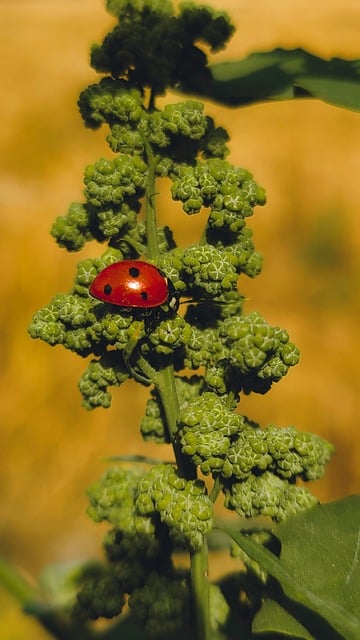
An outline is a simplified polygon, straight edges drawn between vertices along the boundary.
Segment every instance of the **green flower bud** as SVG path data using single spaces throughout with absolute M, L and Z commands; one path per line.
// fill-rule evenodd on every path
M 163 126 L 165 130 L 174 135 L 180 135 L 197 140 L 204 136 L 207 128 L 207 120 L 203 113 L 204 105 L 200 102 L 192 100 L 185 101 L 187 102 L 166 105 L 162 112 Z
M 149 335 L 149 340 L 155 347 L 156 352 L 160 354 L 162 353 L 166 355 L 171 354 L 173 350 L 182 345 L 183 339 L 183 330 L 185 326 L 185 321 L 181 316 L 177 315 L 173 318 L 167 317 L 166 319 L 161 321 Z
M 184 294 L 187 288 L 186 282 L 181 278 L 182 264 L 182 260 L 183 250 L 176 248 L 171 251 L 161 254 L 158 261 L 158 266 L 166 275 L 169 279 L 176 290 L 180 294 Z
M 231 475 L 236 478 L 244 480 L 251 475 L 265 470 L 271 466 L 272 458 L 268 451 L 266 433 L 260 429 L 250 429 L 248 428 L 241 432 L 233 443 L 231 448 L 227 454 L 227 475 L 231 469 Z

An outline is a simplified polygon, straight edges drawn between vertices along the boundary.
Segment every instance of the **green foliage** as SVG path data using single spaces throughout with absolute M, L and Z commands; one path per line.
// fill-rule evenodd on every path
M 243 394 L 268 392 L 299 361 L 299 353 L 285 329 L 268 324 L 259 312 L 245 313 L 241 286 L 243 277 L 256 277 L 261 272 L 262 259 L 255 249 L 248 223 L 256 207 L 266 204 L 265 193 L 248 170 L 236 167 L 226 160 L 228 133 L 204 113 L 204 104 L 191 99 L 157 109 L 154 99 L 168 88 L 186 87 L 205 92 L 211 85 L 207 58 L 199 43 L 214 51 L 222 48 L 234 29 L 223 12 L 182 2 L 176 11 L 169 0 L 107 0 L 108 10 L 119 20 L 113 31 L 91 50 L 92 67 L 108 75 L 82 92 L 78 105 L 85 124 L 94 130 L 106 124 L 110 156 L 96 161 L 84 170 L 84 202 L 71 204 L 67 213 L 56 220 L 51 231 L 58 244 L 72 252 L 95 240 L 108 246 L 101 256 L 80 261 L 69 293 L 60 293 L 35 314 L 28 332 L 52 345 L 60 345 L 90 360 L 79 384 L 85 408 L 110 407 L 111 389 L 131 378 L 152 388 L 140 427 L 144 440 L 172 446 L 175 462 L 112 467 L 88 490 L 90 518 L 110 525 L 104 540 L 105 563 L 84 575 L 73 612 L 78 621 L 117 617 L 125 606 L 142 639 L 196 632 L 199 639 L 232 637 L 229 630 L 245 601 L 247 621 L 258 611 L 271 575 L 282 584 L 277 558 L 265 549 L 270 537 L 264 527 L 250 538 L 240 533 L 232 534 L 247 568 L 242 573 L 243 583 L 228 594 L 224 584 L 207 584 L 207 540 L 214 527 L 214 502 L 223 494 L 225 507 L 246 519 L 264 516 L 272 523 L 284 523 L 303 512 L 315 514 L 317 499 L 300 483 L 321 478 L 334 447 L 316 435 L 298 432 L 295 427 L 261 426 L 238 412 L 238 403 Z M 155 264 L 168 279 L 169 289 L 188 303 L 183 314 L 166 302 L 152 310 L 122 307 L 91 298 L 88 287 L 105 267 L 121 260 L 141 258 Z M 179 248 L 170 228 L 157 224 L 156 198 L 159 188 L 168 188 L 173 200 L 173 215 L 208 214 L 199 243 Z M 178 552 L 190 554 L 190 569 L 180 569 L 174 559 Z M 327 609 L 317 612 L 329 621 Z
M 360 59 L 350 60 L 335 58 L 326 61 L 300 48 L 291 50 L 278 48 L 271 51 L 253 53 L 243 60 L 219 63 L 211 65 L 212 80 L 204 87 L 200 86 L 195 90 L 196 94 L 233 106 L 246 105 L 260 101 L 287 100 L 293 98 L 316 98 L 333 105 L 356 111 L 360 111 Z M 183 90 L 188 91 L 186 84 Z
M 270 582 L 264 601 L 254 620 L 253 629 L 255 633 L 279 633 L 285 636 L 310 640 L 321 638 L 346 638 L 346 640 L 356 640 L 359 635 L 360 622 L 358 605 L 360 596 L 359 543 L 358 521 L 353 515 L 359 512 L 360 502 L 359 496 L 353 496 L 330 504 L 317 506 L 288 520 L 277 527 L 274 532 L 281 544 L 280 558 L 243 534 L 228 530 L 235 541 L 252 559 L 261 564 L 282 588 L 278 589 L 275 584 Z

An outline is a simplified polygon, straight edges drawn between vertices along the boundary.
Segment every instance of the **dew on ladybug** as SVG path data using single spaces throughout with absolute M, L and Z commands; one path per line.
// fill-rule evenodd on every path
M 179 304 L 178 296 L 171 282 L 162 271 L 152 264 L 139 260 L 124 260 L 112 264 L 101 271 L 94 280 L 89 289 L 89 293 L 95 298 L 130 311 L 138 309 L 145 312 L 167 304 L 170 310 L 177 311 Z

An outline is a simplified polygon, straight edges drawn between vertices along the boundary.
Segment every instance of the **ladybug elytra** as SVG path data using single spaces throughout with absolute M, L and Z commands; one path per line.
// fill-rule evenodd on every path
M 140 260 L 123 260 L 110 265 L 99 273 L 90 286 L 89 291 L 92 296 L 100 300 L 130 311 L 138 309 L 144 311 L 154 309 L 167 304 L 172 311 L 176 311 L 179 305 L 178 296 L 172 284 L 163 272 L 154 265 Z

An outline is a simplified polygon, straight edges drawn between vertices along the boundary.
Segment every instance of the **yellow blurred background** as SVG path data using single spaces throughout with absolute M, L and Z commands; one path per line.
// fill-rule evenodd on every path
M 85 489 L 106 469 L 105 457 L 122 453 L 155 453 L 167 456 L 167 450 L 143 445 L 137 428 L 148 393 L 131 382 L 115 392 L 111 409 L 88 413 L 82 408 L 77 383 L 86 362 L 61 348 L 52 348 L 27 336 L 27 327 L 33 313 L 59 291 L 71 288 L 75 264 L 86 255 L 97 256 L 104 248 L 93 245 L 73 256 L 58 248 L 48 232 L 56 216 L 65 213 L 70 202 L 82 199 L 82 178 L 84 166 L 109 153 L 102 131 L 95 133 L 85 129 L 75 106 L 80 91 L 98 78 L 88 65 L 89 44 L 100 41 L 115 22 L 106 12 L 102 0 L 0 0 L 1 119 L 0 138 L 0 242 L 3 274 L 0 280 L 0 407 L 1 459 L 0 554 L 34 577 L 45 564 L 98 555 L 103 529 L 87 519 Z M 244 398 L 240 411 L 265 424 L 294 425 L 300 430 L 316 432 L 337 445 L 326 479 L 313 485 L 313 491 L 325 502 L 359 491 L 360 477 L 358 423 L 360 408 L 359 279 L 360 225 L 358 220 L 360 196 L 360 115 L 311 100 L 258 105 L 232 111 L 207 103 L 208 113 L 231 134 L 231 161 L 252 170 L 257 181 L 267 189 L 268 203 L 248 222 L 254 231 L 256 248 L 265 256 L 264 274 L 256 280 L 241 282 L 241 289 L 249 298 L 246 310 L 258 309 L 269 322 L 286 328 L 301 351 L 301 363 L 267 395 Z M 311 0 L 221 0 L 206 3 L 229 11 L 238 29 L 226 51 L 216 55 L 219 61 L 277 47 L 303 47 L 319 57 L 359 57 L 360 6 L 358 0 L 329 0 L 325 3 Z M 6 640 L 45 640 L 49 636 L 19 612 L 16 604 L 0 590 L 0 637 Z M 197 241 L 201 220 L 180 214 L 174 225 L 180 244 Z M 166 220 L 168 199 L 162 199 L 162 220 Z

